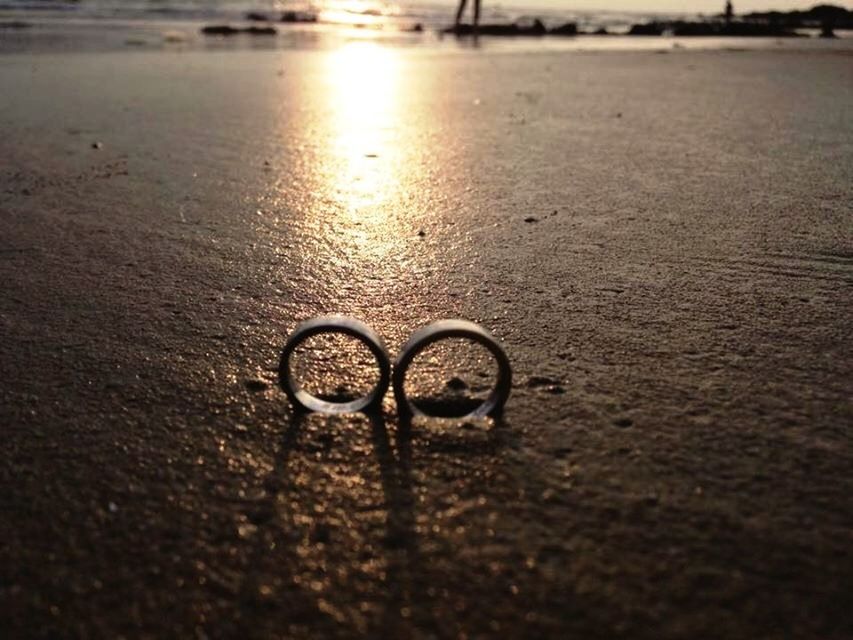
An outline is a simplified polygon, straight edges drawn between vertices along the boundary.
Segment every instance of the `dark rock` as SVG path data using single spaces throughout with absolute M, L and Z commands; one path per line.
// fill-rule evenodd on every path
M 550 30 L 548 33 L 551 35 L 570 36 L 574 36 L 578 34 L 577 24 L 573 22 L 569 22 Z
M 258 35 L 275 35 L 277 32 L 274 26 L 252 26 L 244 28 L 239 28 L 228 25 L 210 25 L 202 28 L 201 32 L 205 35 L 220 36 L 231 36 L 239 34 Z
M 245 16 L 247 20 L 252 21 L 258 21 L 269 22 L 269 16 L 263 13 L 257 12 L 248 12 Z
M 658 23 L 647 23 L 645 24 L 636 24 L 632 25 L 627 35 L 636 36 L 660 36 L 665 31 L 662 25 Z
M 104 145 L 100 142 L 94 142 L 91 144 L 91 148 L 94 149 L 98 150 L 102 148 L 103 146 Z
M 538 218 L 531 216 L 530 216 L 526 218 L 525 217 L 524 222 L 529 223 L 533 223 L 538 222 Z
M 514 24 L 526 35 L 546 35 L 547 30 L 543 22 L 537 18 L 521 17 Z
M 718 24 L 708 23 L 685 22 L 683 23 L 678 23 L 673 26 L 673 35 L 682 36 L 712 36 L 721 35 L 722 25 Z
M 746 37 L 794 37 L 798 35 L 791 30 L 780 25 L 740 22 L 723 23 L 719 22 L 677 22 L 670 25 L 674 36 L 723 36 Z
M 203 35 L 208 35 L 229 36 L 234 35 L 240 32 L 240 29 L 238 29 L 229 25 L 209 25 L 202 28 L 201 31 Z
M 314 23 L 318 21 L 317 14 L 309 12 L 297 11 L 286 11 L 281 14 L 280 22 L 287 23 Z
M 623 428 L 627 428 L 633 426 L 633 422 L 630 418 L 625 417 L 614 420 L 613 424 L 618 427 Z
M 475 29 L 472 25 L 462 24 L 446 28 L 441 32 L 452 34 L 459 36 L 478 35 L 510 37 L 517 36 L 540 36 L 545 35 L 547 31 L 543 23 L 538 19 L 526 20 L 522 19 L 515 23 L 507 24 L 488 24 L 480 25 Z
M 271 26 L 250 26 L 243 31 L 250 35 L 276 35 L 277 31 L 275 27 Z
M 825 4 L 821 4 L 804 11 L 795 10 L 787 12 L 772 11 L 766 12 L 752 12 L 742 16 L 742 22 L 779 26 L 787 29 L 810 28 L 821 28 L 828 26 L 834 29 L 853 29 L 853 11 L 840 6 Z

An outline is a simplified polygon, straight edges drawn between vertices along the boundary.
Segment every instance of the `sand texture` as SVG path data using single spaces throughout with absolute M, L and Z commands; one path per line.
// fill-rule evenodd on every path
M 348 638 L 847 638 L 851 637 L 853 350 L 853 64 L 845 52 L 526 53 L 436 52 L 355 45 L 332 51 L 164 51 L 0 56 L 0 637 Z M 503 341 L 515 367 L 515 384 L 504 419 L 495 425 L 424 422 L 401 431 L 389 393 L 384 417 L 292 417 L 275 377 L 278 355 L 288 331 L 305 317 L 332 312 L 352 314 L 374 326 L 394 353 L 413 330 L 438 317 L 463 317 L 482 323 Z

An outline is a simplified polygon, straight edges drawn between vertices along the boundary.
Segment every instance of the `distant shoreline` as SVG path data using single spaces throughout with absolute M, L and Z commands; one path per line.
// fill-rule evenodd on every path
M 424 31 L 446 29 L 452 21 L 452 6 L 445 4 L 419 3 L 415 6 L 399 5 L 389 2 L 379 7 L 348 7 L 326 0 L 302 4 L 288 4 L 287 8 L 272 9 L 237 0 L 212 0 L 203 4 L 188 4 L 179 0 L 126 3 L 121 0 L 91 2 L 84 0 L 0 0 L 0 20 L 25 20 L 29 17 L 195 21 L 213 24 L 246 21 L 260 21 L 274 23 L 319 23 L 365 29 L 409 30 L 419 26 Z M 699 12 L 619 11 L 568 10 L 507 5 L 491 6 L 486 4 L 480 23 L 505 29 L 511 25 L 528 26 L 539 20 L 549 33 L 576 24 L 577 33 L 601 35 L 607 33 L 626 34 L 640 27 L 670 29 L 684 29 L 687 24 L 694 32 L 725 21 L 724 14 L 704 14 Z M 843 7 L 829 4 L 819 4 L 807 10 L 753 12 L 733 15 L 732 23 L 772 31 L 791 31 L 829 27 L 842 30 L 853 29 L 853 12 Z
M 796 47 L 808 49 L 846 48 L 853 39 L 853 31 L 836 29 L 837 43 L 818 38 L 822 31 L 811 21 L 809 27 L 794 29 L 781 22 L 745 22 L 738 18 L 728 23 L 718 16 L 700 20 L 662 19 L 639 22 L 618 22 L 617 26 L 595 27 L 594 23 L 520 18 L 513 22 L 489 21 L 479 27 L 480 38 L 472 38 L 472 27 L 463 25 L 459 31 L 447 27 L 447 15 L 433 16 L 431 23 L 400 20 L 367 24 L 326 22 L 316 15 L 294 12 L 241 14 L 233 19 L 220 20 L 155 17 L 91 17 L 73 12 L 57 13 L 0 10 L 0 54 L 170 49 L 232 50 L 248 47 L 266 49 L 320 49 L 340 46 L 353 41 L 369 41 L 385 45 L 450 50 L 476 47 L 482 49 L 607 51 L 626 50 L 761 48 Z

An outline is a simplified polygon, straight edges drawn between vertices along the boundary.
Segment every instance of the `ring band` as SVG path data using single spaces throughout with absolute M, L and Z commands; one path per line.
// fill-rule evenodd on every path
M 498 364 L 498 374 L 496 384 L 489 396 L 479 407 L 461 418 L 480 418 L 499 415 L 510 394 L 512 381 L 512 373 L 508 357 L 496 339 L 487 331 L 475 323 L 463 320 L 440 320 L 422 328 L 415 332 L 402 348 L 394 366 L 393 377 L 394 396 L 400 413 L 407 417 L 429 415 L 410 402 L 405 393 L 405 381 L 407 370 L 416 356 L 426 348 L 437 341 L 450 338 L 466 338 L 483 346 L 490 351 Z
M 390 358 L 379 336 L 369 327 L 361 321 L 343 316 L 321 316 L 306 321 L 300 324 L 289 337 L 282 352 L 279 367 L 279 383 L 294 407 L 300 410 L 336 414 L 374 411 L 380 408 L 383 398 L 389 387 L 391 375 Z M 379 367 L 380 375 L 378 383 L 367 395 L 348 402 L 333 402 L 324 400 L 313 395 L 301 388 L 294 378 L 291 366 L 291 356 L 297 347 L 311 337 L 326 333 L 344 334 L 359 340 L 373 353 Z

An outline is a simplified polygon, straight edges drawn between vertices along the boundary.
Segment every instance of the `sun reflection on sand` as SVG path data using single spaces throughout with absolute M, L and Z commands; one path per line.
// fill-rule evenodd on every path
M 371 221 L 370 207 L 386 203 L 399 188 L 400 177 L 395 160 L 399 154 L 396 143 L 399 116 L 400 62 L 395 51 L 371 42 L 353 42 L 332 53 L 328 59 L 328 96 L 331 113 L 330 126 L 332 135 L 330 152 L 337 170 L 331 179 L 336 198 L 345 207 L 350 218 L 367 222 Z
M 294 221 L 305 241 L 300 246 L 300 261 L 312 265 L 313 279 L 326 283 L 324 307 L 370 320 L 380 310 L 400 305 L 400 288 L 411 289 L 411 281 L 421 270 L 434 268 L 433 260 L 424 254 L 424 218 L 428 213 L 429 176 L 425 173 L 426 159 L 435 155 L 424 132 L 429 130 L 430 121 L 422 118 L 423 74 L 415 75 L 410 55 L 376 42 L 357 40 L 313 58 L 305 76 L 312 83 L 302 98 L 307 107 L 299 112 L 304 120 L 289 124 L 305 142 L 304 153 L 300 158 L 308 186 L 306 199 Z M 290 176 L 281 176 L 281 203 L 288 203 Z

